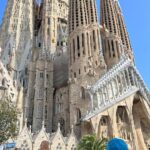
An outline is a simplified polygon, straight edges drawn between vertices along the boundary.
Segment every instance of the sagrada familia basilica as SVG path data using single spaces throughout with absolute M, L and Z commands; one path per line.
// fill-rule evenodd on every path
M 133 51 L 121 8 L 118 0 L 101 0 L 100 24 L 98 18 L 96 0 L 43 0 L 39 1 L 33 0 L 8 0 L 8 1 L 3 21 L 0 28 L 0 99 L 6 97 L 16 106 L 19 111 L 18 118 L 18 126 L 19 134 L 16 140 L 16 147 L 22 150 L 37 150 L 41 149 L 48 150 L 76 150 L 78 142 L 82 136 L 89 134 L 95 134 L 99 138 L 103 137 L 110 138 L 116 137 L 123 138 L 128 144 L 131 150 L 150 150 L 150 93 L 136 67 Z

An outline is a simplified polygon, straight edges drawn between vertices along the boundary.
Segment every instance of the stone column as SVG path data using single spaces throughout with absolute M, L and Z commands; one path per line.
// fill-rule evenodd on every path
M 113 88 L 113 82 L 110 82 L 112 92 L 113 98 L 114 100 L 115 98 L 115 94 Z
M 94 106 L 93 101 L 93 94 L 90 93 L 91 102 L 92 110 L 95 108 L 92 106 Z
M 123 85 L 121 75 L 119 75 L 120 80 L 120 84 L 119 89 L 121 89 L 121 93 L 119 94 L 122 94 L 123 90 Z
M 133 137 L 133 141 L 134 147 L 135 150 L 140 150 L 138 147 L 138 141 L 136 132 L 135 127 L 133 116 L 132 112 L 130 112 L 130 117 L 131 129 Z
M 126 70 L 127 76 L 128 86 L 127 84 L 128 88 L 132 85 L 131 84 L 129 73 L 127 68 Z
M 108 89 L 107 85 L 108 87 L 108 83 L 107 83 L 104 89 L 106 96 L 107 103 L 109 100 L 109 96 Z
M 100 95 L 97 91 L 96 93 L 97 97 L 98 107 L 100 106 Z
M 125 91 L 127 88 L 127 80 L 125 75 L 125 71 L 123 71 L 123 76 L 125 84 Z
M 99 92 L 100 100 L 100 106 L 103 104 L 102 95 L 101 89 Z
M 136 82 L 134 75 L 133 70 L 129 70 L 131 74 L 132 82 L 133 80 L 133 85 L 137 85 Z
M 104 94 L 104 90 L 102 86 L 102 101 L 105 107 L 106 104 Z
M 118 80 L 116 76 L 115 78 L 117 90 L 117 96 L 118 96 L 120 91 L 119 90 Z
M 140 87 L 140 84 L 138 80 L 138 76 L 136 75 L 132 75 L 134 76 L 137 87 L 141 88 Z

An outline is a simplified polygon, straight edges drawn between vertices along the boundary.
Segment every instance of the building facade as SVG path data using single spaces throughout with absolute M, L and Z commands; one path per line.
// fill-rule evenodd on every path
M 101 13 L 100 24 L 98 20 L 97 6 L 95 0 L 44 0 L 40 1 L 30 0 L 25 1 L 21 0 L 9 0 L 0 30 L 1 63 L 0 74 L 0 93 L 1 97 L 10 97 L 20 110 L 18 126 L 20 130 L 19 134 L 16 140 L 17 144 L 16 147 L 23 149 L 60 149 L 75 150 L 81 137 L 87 134 L 96 134 L 99 138 L 104 137 L 109 138 L 118 137 L 124 139 L 128 144 L 131 150 L 150 150 L 150 93 L 136 67 L 133 51 L 121 8 L 118 0 L 101 0 Z

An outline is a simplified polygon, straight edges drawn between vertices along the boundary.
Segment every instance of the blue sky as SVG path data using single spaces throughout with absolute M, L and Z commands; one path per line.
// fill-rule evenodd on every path
M 120 0 L 121 7 L 122 7 L 128 30 L 130 35 L 131 40 L 134 51 L 136 62 L 137 67 L 139 70 L 149 88 L 150 88 L 150 0 Z M 7 0 L 0 0 L 0 23 L 1 23 Z M 97 0 L 98 6 L 98 11 L 99 9 L 100 3 L 99 1 L 101 0 Z

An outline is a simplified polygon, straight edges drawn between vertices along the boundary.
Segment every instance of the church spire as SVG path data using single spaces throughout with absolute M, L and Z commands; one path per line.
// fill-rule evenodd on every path
M 118 0 L 114 0 L 113 3 L 114 1 L 114 7 L 118 23 L 118 27 L 120 34 L 120 35 L 122 42 L 123 46 L 124 44 L 125 49 L 125 53 L 134 63 L 134 56 L 132 48 L 130 41 L 129 35 L 127 30 L 125 22 L 121 8 Z
M 100 66 L 100 61 L 104 62 L 103 61 L 103 57 L 100 54 L 101 47 L 100 32 L 99 28 L 97 12 L 96 7 L 96 1 L 94 0 L 70 0 L 70 8 L 69 12 L 70 16 L 69 15 L 70 20 L 69 25 L 69 33 L 70 57 L 70 71 L 72 78 L 80 78 L 88 74 L 88 70 L 89 68 L 88 64 L 90 63 L 90 67 L 92 68 L 96 68 Z
M 107 65 L 108 69 L 112 68 L 113 66 L 114 65 L 118 63 L 121 57 L 122 52 L 121 45 L 120 33 L 118 29 L 117 18 L 115 12 L 114 6 L 113 4 L 113 0 L 101 0 L 101 22 L 102 28 L 101 32 L 102 38 L 102 44 L 104 57 Z
M 121 9 L 120 5 L 118 0 L 101 0 L 101 19 L 102 31 L 101 29 L 102 37 L 103 51 L 106 63 L 109 69 L 119 62 L 122 54 L 124 53 L 126 55 L 134 62 L 134 58 L 131 45 L 130 42 L 129 36 L 127 31 L 125 23 Z
M 56 12 L 57 8 L 56 9 L 57 5 L 57 1 L 53 0 L 49 1 L 50 0 L 43 0 L 42 3 L 43 10 L 42 13 L 43 11 L 42 22 L 42 31 L 44 39 L 45 45 L 45 46 L 52 54 L 55 53 L 56 49 L 57 39 L 57 10 Z
M 111 33 L 118 36 L 119 35 L 119 31 L 117 25 L 117 19 L 115 14 L 115 10 L 113 5 L 113 1 L 111 0 L 101 0 L 101 25 L 106 27 L 109 31 Z

